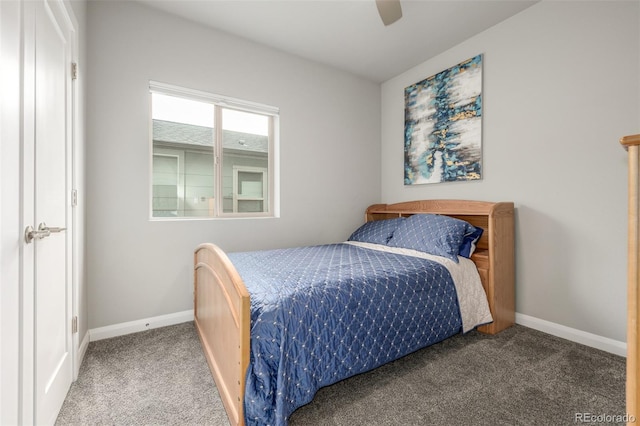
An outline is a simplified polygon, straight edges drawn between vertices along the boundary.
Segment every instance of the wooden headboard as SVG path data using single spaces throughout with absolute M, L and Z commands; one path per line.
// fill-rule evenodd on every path
M 410 216 L 414 214 L 425 213 L 440 214 L 465 220 L 475 226 L 483 228 L 484 232 L 471 259 L 475 262 L 489 302 L 489 306 L 494 319 L 493 323 L 478 328 L 479 331 L 490 334 L 495 334 L 515 324 L 515 294 L 514 235 L 514 206 L 512 202 L 500 202 L 496 203 L 480 201 L 458 200 L 420 200 L 393 204 L 376 204 L 369 207 L 365 214 L 365 221 L 371 221 Z

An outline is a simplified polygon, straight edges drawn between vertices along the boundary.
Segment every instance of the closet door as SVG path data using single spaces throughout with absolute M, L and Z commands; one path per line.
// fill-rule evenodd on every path
M 55 0 L 24 1 L 24 158 L 22 174 L 23 178 L 24 244 L 23 272 L 25 289 L 23 325 L 24 341 L 33 342 L 25 345 L 23 355 L 25 364 L 30 364 L 25 373 L 24 389 L 31 394 L 32 407 L 25 404 L 23 421 L 28 424 L 32 414 L 34 424 L 54 424 L 73 379 L 72 318 L 71 159 L 73 127 L 72 66 L 72 44 L 73 26 L 63 2 Z
M 0 294 L 0 424 L 53 424 L 72 380 L 74 359 L 72 317 L 73 269 L 70 190 L 71 186 L 74 126 L 73 111 L 73 89 L 71 60 L 76 38 L 76 22 L 68 2 L 61 0 L 0 0 L 0 202 L 2 206 L 0 218 L 2 286 Z

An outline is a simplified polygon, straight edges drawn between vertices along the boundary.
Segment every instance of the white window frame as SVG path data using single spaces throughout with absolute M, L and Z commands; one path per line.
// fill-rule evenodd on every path
M 150 113 L 149 117 L 150 131 L 150 179 L 148 187 L 150 192 L 150 219 L 155 221 L 178 220 L 202 220 L 224 218 L 270 218 L 279 217 L 279 108 L 272 106 L 187 88 L 154 81 L 149 81 L 149 87 L 150 93 L 154 93 L 179 97 L 213 104 L 215 113 L 215 140 L 221 143 L 214 143 L 214 212 L 212 217 L 154 217 L 152 201 L 153 193 L 153 122 L 151 112 L 151 102 L 149 103 Z M 266 211 L 253 213 L 238 213 L 236 207 L 237 191 L 234 189 L 234 211 L 224 213 L 223 208 L 223 174 L 222 169 L 223 147 L 222 112 L 223 108 L 269 116 L 268 148 L 266 178 Z M 236 176 L 234 171 L 234 188 Z

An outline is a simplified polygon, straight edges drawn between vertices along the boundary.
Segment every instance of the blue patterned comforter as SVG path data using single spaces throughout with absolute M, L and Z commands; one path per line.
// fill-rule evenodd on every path
M 461 330 L 461 317 L 455 288 L 449 271 L 439 263 L 431 260 L 380 251 L 348 244 L 333 244 L 320 246 L 229 254 L 251 295 L 251 352 L 247 376 L 244 406 L 246 425 L 286 425 L 288 417 L 295 409 L 311 401 L 318 389 L 353 375 L 367 371 L 457 333 Z

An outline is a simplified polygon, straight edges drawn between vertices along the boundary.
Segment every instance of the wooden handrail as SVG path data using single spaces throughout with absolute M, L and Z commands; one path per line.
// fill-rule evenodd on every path
M 629 417 L 628 425 L 634 424 L 639 413 L 640 403 L 640 394 L 637 387 L 640 382 L 640 294 L 639 290 L 640 278 L 640 150 L 640 134 L 622 137 L 619 141 L 628 152 L 628 162 L 629 166 L 628 179 L 628 246 L 627 287 L 627 351 L 626 386 L 626 413 Z
M 620 142 L 626 150 L 630 146 L 635 146 L 640 145 L 640 134 L 635 134 L 637 135 L 631 135 L 625 136 L 620 139 Z

